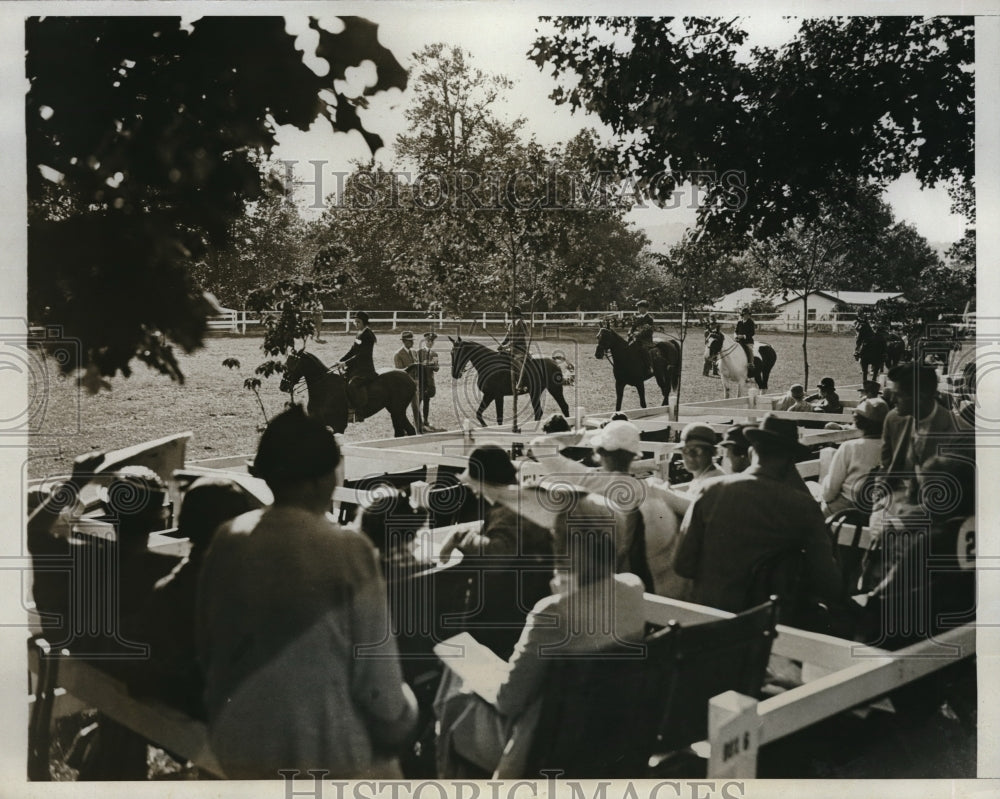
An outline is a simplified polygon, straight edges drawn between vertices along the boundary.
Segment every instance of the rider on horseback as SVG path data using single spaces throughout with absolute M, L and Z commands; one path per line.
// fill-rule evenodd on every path
M 705 341 L 707 345 L 710 336 L 714 333 L 721 333 L 721 328 L 718 320 L 716 314 L 711 314 L 705 326 Z M 708 377 L 719 377 L 718 360 L 714 358 L 705 358 L 703 369 L 703 376 Z
M 754 376 L 754 362 L 753 347 L 755 331 L 755 324 L 751 317 L 749 308 L 745 307 L 740 312 L 741 319 L 736 323 L 735 330 L 735 340 L 742 345 L 747 357 L 747 373 L 748 377 Z
M 511 320 L 504 338 L 498 346 L 501 351 L 509 350 L 512 360 L 512 369 L 516 375 L 518 392 L 523 394 L 527 391 L 525 375 L 525 364 L 528 357 L 528 331 L 521 308 L 515 305 L 510 309 Z
M 340 363 L 346 363 L 346 369 L 348 404 L 354 411 L 356 421 L 362 421 L 364 410 L 367 404 L 367 384 L 377 376 L 373 361 L 373 349 L 377 340 L 375 334 L 368 326 L 369 316 L 365 311 L 358 311 L 354 316 L 354 322 L 358 329 L 358 333 L 350 350 L 340 359 Z
M 646 377 L 653 375 L 653 349 L 655 345 L 653 340 L 654 318 L 648 311 L 649 303 L 645 300 L 640 300 L 637 304 L 637 312 L 630 329 L 628 336 L 629 343 L 636 341 L 641 345 L 637 348 L 642 358 Z

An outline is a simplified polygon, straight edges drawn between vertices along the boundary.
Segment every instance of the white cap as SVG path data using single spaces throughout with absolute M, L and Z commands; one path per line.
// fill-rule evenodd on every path
M 600 448 L 608 452 L 618 450 L 627 451 L 637 455 L 642 452 L 639 429 L 632 422 L 619 420 L 610 422 L 596 433 L 588 443 L 595 449 Z

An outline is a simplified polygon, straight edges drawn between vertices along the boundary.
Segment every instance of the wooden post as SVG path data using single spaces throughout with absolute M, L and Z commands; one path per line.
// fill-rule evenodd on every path
M 398 311 L 393 310 L 392 326 L 392 330 L 396 330 L 398 326 Z
M 756 778 L 757 756 L 759 745 L 759 723 L 756 700 L 733 691 L 709 699 L 709 719 L 708 723 L 710 751 L 707 775 L 708 779 L 731 778 Z
M 345 332 L 350 332 L 350 311 L 349 309 L 345 311 Z

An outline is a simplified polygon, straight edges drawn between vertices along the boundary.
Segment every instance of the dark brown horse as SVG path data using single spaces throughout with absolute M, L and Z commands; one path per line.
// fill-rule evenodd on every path
M 602 325 L 598 332 L 595 357 L 599 359 L 608 357 L 612 364 L 616 391 L 616 411 L 621 410 L 624 387 L 630 385 L 636 388 L 641 408 L 646 408 L 645 381 L 649 378 L 640 348 L 643 344 L 637 341 L 629 343 L 607 325 Z M 681 358 L 680 345 L 673 339 L 656 342 L 652 360 L 653 374 L 662 394 L 662 406 L 668 405 L 670 390 L 676 391 L 679 382 Z
M 309 394 L 307 409 L 309 415 L 318 417 L 338 433 L 344 433 L 348 423 L 347 381 L 342 375 L 331 371 L 312 353 L 303 350 L 294 352 L 288 356 L 280 386 L 281 390 L 291 393 L 298 382 L 305 378 Z M 367 385 L 367 402 L 365 408 L 360 409 L 365 418 L 385 409 L 390 413 L 395 437 L 414 435 L 417 431 L 407 418 L 406 413 L 416 393 L 416 384 L 403 370 L 394 370 L 377 375 Z M 418 413 L 416 420 L 418 427 L 420 422 Z
M 474 415 L 481 425 L 486 426 L 483 413 L 490 403 L 495 403 L 497 424 L 503 424 L 503 397 L 512 395 L 511 356 L 491 349 L 480 343 L 448 336 L 453 345 L 452 356 L 452 377 L 457 381 L 469 364 L 477 371 L 477 386 L 483 397 Z M 536 421 L 542 417 L 541 393 L 547 390 L 555 400 L 564 416 L 569 416 L 569 409 L 563 394 L 563 372 L 552 358 L 530 358 L 526 359 L 522 381 L 526 385 Z

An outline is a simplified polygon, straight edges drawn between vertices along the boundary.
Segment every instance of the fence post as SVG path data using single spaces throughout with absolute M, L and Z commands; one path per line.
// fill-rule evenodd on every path
M 349 309 L 345 311 L 345 332 L 350 332 L 350 311 Z
M 486 313 L 484 310 L 482 313 L 482 326 L 483 330 L 487 329 L 486 317 Z
M 733 691 L 728 691 L 709 700 L 708 740 L 711 748 L 707 773 L 708 779 L 729 778 L 754 778 L 756 774 L 759 739 L 759 726 L 756 700 Z
M 438 315 L 438 323 L 439 329 L 443 329 L 444 325 L 443 320 L 443 310 L 439 310 Z
M 396 330 L 398 326 L 398 311 L 393 311 L 392 330 Z

